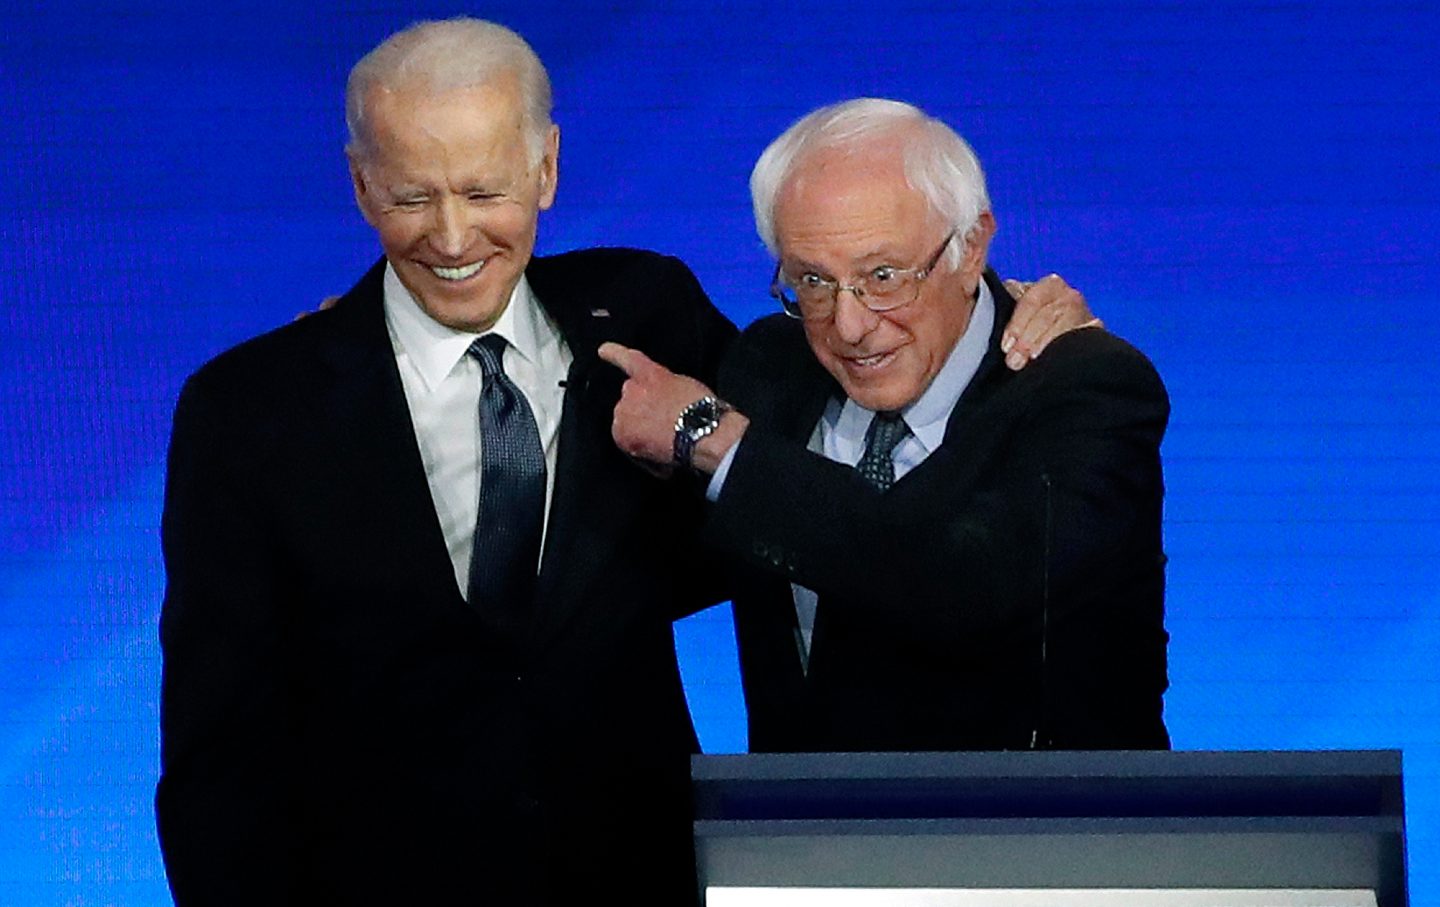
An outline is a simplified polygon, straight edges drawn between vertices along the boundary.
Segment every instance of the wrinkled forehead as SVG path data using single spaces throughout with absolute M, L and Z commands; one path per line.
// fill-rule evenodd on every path
M 776 237 L 783 250 L 791 242 L 852 233 L 858 230 L 904 233 L 925 233 L 943 220 L 933 211 L 926 197 L 908 182 L 901 148 L 871 147 L 855 150 L 829 148 L 814 152 L 796 160 L 777 196 L 774 218 Z
M 788 168 L 777 195 L 777 202 L 789 193 L 815 186 L 847 186 L 859 183 L 877 184 L 895 193 L 909 187 L 906 169 L 907 149 L 912 139 L 911 130 L 894 128 L 884 132 L 842 137 L 820 137 L 800 148 Z

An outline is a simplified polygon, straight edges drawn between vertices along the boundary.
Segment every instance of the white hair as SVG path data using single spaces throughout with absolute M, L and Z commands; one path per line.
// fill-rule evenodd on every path
M 902 141 L 904 174 L 908 185 L 925 197 L 932 210 L 964 237 L 975 225 L 982 213 L 991 209 L 983 172 L 972 148 L 952 128 L 910 104 L 887 99 L 859 98 L 819 108 L 798 120 L 768 146 L 758 160 L 749 178 L 756 229 L 772 256 L 780 257 L 773 219 L 778 196 L 809 156 L 821 151 L 857 151 L 889 141 Z M 963 243 L 953 243 L 946 252 L 951 267 L 959 263 Z
M 349 137 L 347 153 L 363 157 L 373 149 L 366 122 L 366 103 L 370 92 L 377 88 L 396 89 L 418 87 L 436 93 L 487 84 L 510 74 L 518 81 L 531 164 L 540 161 L 551 122 L 552 96 L 548 74 L 535 52 L 518 34 L 498 24 L 465 16 L 443 20 L 418 22 L 388 37 L 353 66 L 347 79 L 345 107 Z

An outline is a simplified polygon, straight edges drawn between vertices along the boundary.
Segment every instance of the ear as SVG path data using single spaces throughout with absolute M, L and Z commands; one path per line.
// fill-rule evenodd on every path
M 347 158 L 356 204 L 366 221 L 373 226 L 374 222 L 370 209 L 373 199 L 370 188 L 367 182 L 362 163 L 355 152 L 347 150 Z
M 558 126 L 552 124 L 546 136 L 540 168 L 540 194 L 538 208 L 547 211 L 554 203 L 558 181 L 558 164 L 560 133 Z
M 987 210 L 980 214 L 975 224 L 965 236 L 965 247 L 960 270 L 965 275 L 966 285 L 972 285 L 979 280 L 986 264 L 989 246 L 998 228 L 992 212 Z

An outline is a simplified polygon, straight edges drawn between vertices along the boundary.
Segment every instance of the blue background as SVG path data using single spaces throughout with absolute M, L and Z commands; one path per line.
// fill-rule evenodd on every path
M 999 227 L 992 260 L 1006 276 L 1066 275 L 1113 328 L 1150 353 L 1173 392 L 1174 416 L 1166 447 L 1172 676 L 1166 715 L 1178 748 L 1404 748 L 1413 904 L 1440 905 L 1440 617 L 1440 443 L 1436 233 L 1440 231 L 1440 87 L 1434 61 L 1440 14 L 1428 3 L 932 3 L 492 3 L 57 3 L 7 12 L 0 44 L 0 824 L 0 904 L 166 904 L 150 805 L 157 770 L 158 612 L 163 583 L 156 528 L 171 407 L 183 377 L 211 355 L 345 289 L 378 252 L 353 205 L 341 151 L 343 78 L 362 52 L 411 19 L 466 12 L 498 19 L 525 34 L 552 70 L 563 140 L 559 203 L 542 221 L 541 251 L 614 243 L 663 249 L 689 261 L 718 303 L 741 324 L 768 310 L 769 263 L 748 221 L 747 169 L 769 138 L 810 107 L 862 93 L 903 98 L 942 116 L 973 142 L 988 170 Z M 745 748 L 729 609 L 712 609 L 677 628 L 688 689 L 707 752 Z

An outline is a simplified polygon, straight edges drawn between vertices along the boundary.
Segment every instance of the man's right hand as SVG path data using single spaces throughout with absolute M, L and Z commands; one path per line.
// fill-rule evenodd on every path
M 1036 282 L 1004 281 L 1005 288 L 1017 301 L 1016 309 L 1002 336 L 1001 346 L 1008 367 L 1017 371 L 1039 356 L 1050 342 L 1063 334 L 1080 328 L 1103 327 L 1103 323 L 1090 311 L 1082 294 L 1054 273 Z
M 322 311 L 331 308 L 338 302 L 341 297 L 337 296 L 329 296 L 323 299 L 315 311 Z M 294 320 L 297 321 L 312 313 L 307 311 L 302 311 L 295 316 Z
M 606 342 L 598 348 L 600 358 L 625 372 L 627 377 L 614 413 L 611 436 L 624 453 L 652 467 L 652 471 L 667 470 L 673 466 L 675 427 L 676 420 L 688 405 L 713 393 L 708 387 L 696 379 L 673 373 L 641 352 L 613 342 Z M 729 447 L 738 442 L 749 422 L 742 414 L 731 411 L 724 415 L 717 430 L 696 445 L 691 465 L 703 474 L 713 473 Z

